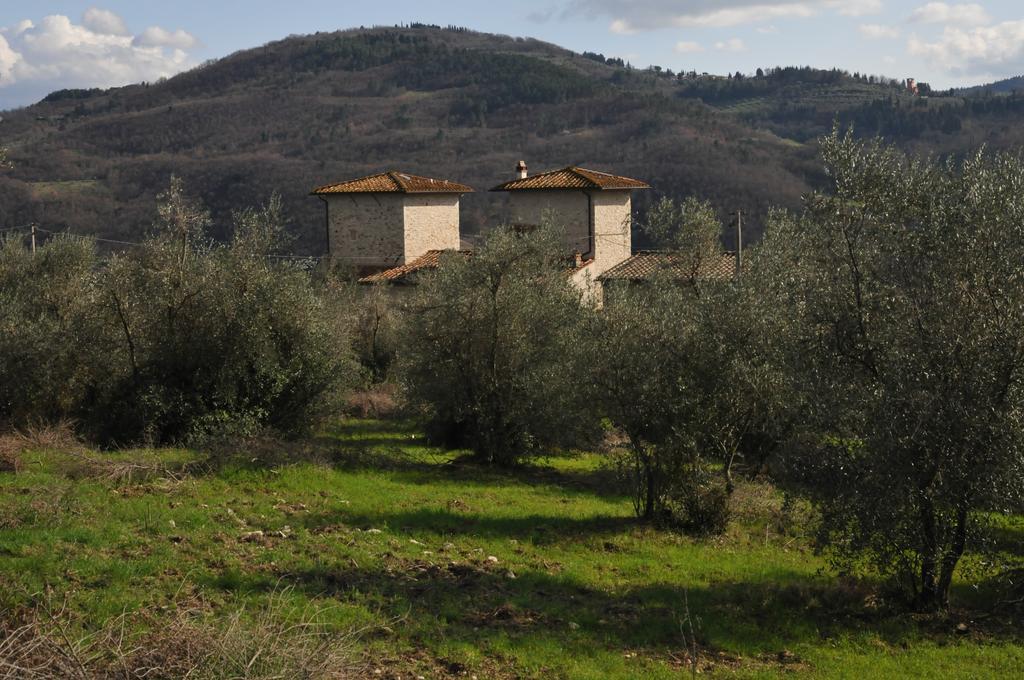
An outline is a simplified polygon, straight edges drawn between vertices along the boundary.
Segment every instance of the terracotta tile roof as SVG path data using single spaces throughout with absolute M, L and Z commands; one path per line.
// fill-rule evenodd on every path
M 546 172 L 507 182 L 491 189 L 491 191 L 505 191 L 559 189 L 622 190 L 647 189 L 651 187 L 645 182 L 598 171 L 571 166 L 563 169 Z
M 423 255 L 405 264 L 358 279 L 358 283 L 363 284 L 390 283 L 398 283 L 403 284 L 414 283 L 416 275 L 422 271 L 435 269 L 439 266 L 442 253 L 454 252 L 469 254 L 467 250 L 454 251 L 448 250 L 429 250 Z
M 609 269 L 597 278 L 601 281 L 615 280 L 638 281 L 648 280 L 658 274 L 666 274 L 671 277 L 686 278 L 692 275 L 687 262 L 679 254 L 661 251 L 640 251 L 631 257 Z M 726 252 L 719 257 L 703 264 L 696 278 L 707 280 L 724 280 L 734 278 L 736 270 L 736 253 Z
M 348 193 L 469 193 L 474 191 L 471 187 L 446 180 L 423 177 L 395 171 L 388 171 L 361 178 L 323 186 L 313 189 L 312 195 Z
M 422 271 L 435 269 L 439 266 L 441 254 L 448 252 L 457 252 L 464 255 L 470 255 L 474 251 L 467 249 L 457 251 L 447 250 L 430 250 L 423 255 L 408 263 L 363 277 L 357 281 L 361 284 L 392 283 L 401 284 L 415 284 L 416 275 Z M 587 267 L 595 261 L 591 259 L 577 259 L 573 256 L 567 259 L 567 273 L 572 274 Z

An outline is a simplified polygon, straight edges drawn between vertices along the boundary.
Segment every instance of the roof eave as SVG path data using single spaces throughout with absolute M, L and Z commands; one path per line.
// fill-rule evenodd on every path
M 645 190 L 653 188 L 649 185 L 645 184 L 641 186 L 618 186 L 604 187 L 596 185 L 583 187 L 511 187 L 507 183 L 489 189 L 490 192 L 537 191 L 624 191 Z

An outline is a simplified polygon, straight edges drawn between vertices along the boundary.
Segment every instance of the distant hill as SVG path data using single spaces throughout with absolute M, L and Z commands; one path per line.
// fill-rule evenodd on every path
M 595 53 L 579 54 L 535 40 L 432 27 L 345 31 L 293 37 L 234 54 L 164 81 L 104 90 L 66 90 L 52 94 L 36 105 L 2 114 L 0 140 L 10 148 L 14 168 L 0 174 L 0 212 L 3 224 L 27 223 L 135 241 L 152 223 L 155 198 L 175 172 L 211 209 L 223 237 L 232 210 L 266 200 L 273 191 L 282 194 L 301 253 L 323 252 L 323 207 L 307 193 L 314 186 L 391 168 L 472 184 L 479 192 L 464 199 L 463 228 L 475 232 L 501 220 L 503 196 L 485 190 L 509 178 L 517 161 L 525 158 L 532 172 L 574 164 L 646 179 L 655 189 L 636 198 L 641 211 L 661 194 L 703 196 L 713 201 L 723 214 L 740 207 L 749 215 L 753 239 L 769 206 L 796 207 L 802 194 L 823 183 L 814 141 L 838 119 L 866 134 L 884 133 L 912 149 L 957 153 L 982 140 L 1000 147 L 1019 141 L 1018 111 L 1001 104 L 989 111 L 974 110 L 971 98 L 914 99 L 896 84 L 837 71 L 774 69 L 757 77 L 719 77 L 633 69 Z
M 960 93 L 970 96 L 974 96 L 986 94 L 1007 94 L 1020 91 L 1024 93 L 1024 75 L 1006 79 L 983 85 L 962 89 Z

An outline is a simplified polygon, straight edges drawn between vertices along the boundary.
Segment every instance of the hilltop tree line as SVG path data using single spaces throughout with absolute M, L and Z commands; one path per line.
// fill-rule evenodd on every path
M 904 89 L 904 84 L 900 81 L 872 75 L 853 74 L 841 69 L 822 69 L 790 66 L 764 69 L 758 68 L 755 74 L 748 76 L 738 72 L 727 77 L 701 78 L 694 72 L 678 74 L 679 87 L 678 96 L 696 98 L 712 103 L 717 103 L 763 96 L 777 93 L 779 89 L 789 86 L 860 84 L 876 85 L 894 90 Z

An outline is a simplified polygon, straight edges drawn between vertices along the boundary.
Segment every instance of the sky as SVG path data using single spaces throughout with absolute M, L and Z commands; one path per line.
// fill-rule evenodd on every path
M 510 0 L 499 2 L 480 0 L 353 2 L 349 0 L 198 0 L 150 1 L 0 0 L 0 110 L 31 104 L 57 88 L 109 87 L 168 77 L 205 61 L 291 35 L 366 26 L 416 22 L 463 26 L 474 30 L 538 38 L 577 51 L 590 51 L 621 58 L 640 68 L 656 64 L 668 69 L 716 73 L 754 72 L 757 68 L 779 65 L 807 65 L 924 81 L 937 88 L 983 83 L 1024 73 L 1024 3 L 1019 0 L 988 0 L 979 3 L 925 2 L 918 0 Z

